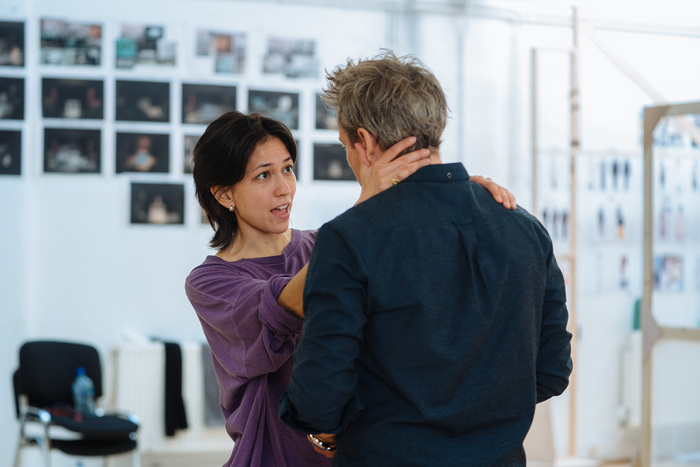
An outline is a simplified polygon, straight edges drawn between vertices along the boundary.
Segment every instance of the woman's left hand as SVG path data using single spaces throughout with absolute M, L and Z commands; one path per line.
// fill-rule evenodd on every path
M 495 183 L 492 179 L 481 176 L 470 176 L 470 180 L 482 186 L 488 190 L 496 201 L 502 204 L 506 208 L 511 209 L 515 209 L 517 208 L 515 196 L 507 189 Z

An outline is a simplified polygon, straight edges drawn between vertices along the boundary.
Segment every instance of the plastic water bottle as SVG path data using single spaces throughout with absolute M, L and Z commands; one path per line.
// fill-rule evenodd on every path
M 74 408 L 76 412 L 83 414 L 83 416 L 92 416 L 95 412 L 94 383 L 86 374 L 84 367 L 78 367 L 76 371 L 76 377 L 72 384 L 72 389 L 74 401 Z

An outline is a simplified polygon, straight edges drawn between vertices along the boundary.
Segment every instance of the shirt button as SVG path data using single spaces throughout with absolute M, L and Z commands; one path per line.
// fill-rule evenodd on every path
M 446 177 L 448 178 L 446 179 L 450 179 L 452 178 L 452 174 L 451 172 L 447 172 Z

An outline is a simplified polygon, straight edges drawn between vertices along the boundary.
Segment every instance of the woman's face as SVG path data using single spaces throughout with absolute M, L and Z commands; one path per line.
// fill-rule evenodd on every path
M 293 170 L 293 160 L 287 149 L 280 139 L 274 137 L 257 146 L 247 165 L 244 178 L 232 187 L 232 197 L 240 230 L 254 230 L 260 233 L 272 233 L 277 234 L 286 232 L 289 226 L 289 221 L 293 200 L 296 190 L 296 179 Z

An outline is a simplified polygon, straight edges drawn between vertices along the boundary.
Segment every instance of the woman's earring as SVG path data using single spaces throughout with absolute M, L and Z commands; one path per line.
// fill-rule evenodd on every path
M 233 213 L 235 208 L 234 204 L 233 206 L 232 204 L 229 208 L 229 211 Z

